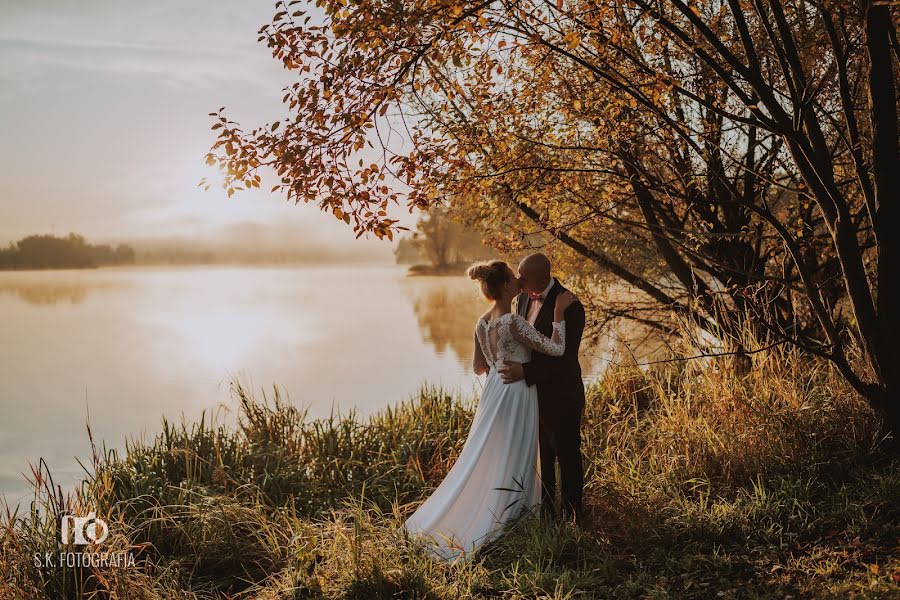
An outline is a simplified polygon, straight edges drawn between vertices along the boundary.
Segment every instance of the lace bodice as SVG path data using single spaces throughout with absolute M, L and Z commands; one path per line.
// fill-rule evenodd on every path
M 490 321 L 481 318 L 477 321 L 475 335 L 488 366 L 495 369 L 507 361 L 524 363 L 530 361 L 532 350 L 554 356 L 563 356 L 565 348 L 565 321 L 552 324 L 554 329 L 558 330 L 559 342 L 555 342 L 538 331 L 522 316 L 512 313 L 507 313 Z

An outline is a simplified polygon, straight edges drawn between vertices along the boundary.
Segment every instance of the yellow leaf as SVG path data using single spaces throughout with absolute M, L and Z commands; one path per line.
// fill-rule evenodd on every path
M 581 110 L 582 106 L 582 102 L 581 101 L 576 99 L 573 104 L 574 104 L 574 108 L 577 110 Z

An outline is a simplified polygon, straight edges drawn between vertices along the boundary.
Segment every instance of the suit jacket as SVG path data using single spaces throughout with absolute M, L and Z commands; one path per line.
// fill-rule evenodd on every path
M 523 364 L 526 384 L 537 386 L 540 409 L 543 414 L 548 412 L 564 414 L 582 410 L 585 401 L 584 388 L 578 354 L 585 323 L 585 312 L 583 306 L 579 301 L 569 306 L 564 313 L 565 323 L 565 350 L 563 356 L 553 357 L 533 350 L 530 362 Z M 567 289 L 556 279 L 539 311 L 534 324 L 537 330 L 548 337 L 552 336 L 552 326 L 556 297 Z M 527 294 L 523 293 L 517 297 L 516 313 L 527 318 L 529 305 L 531 301 Z

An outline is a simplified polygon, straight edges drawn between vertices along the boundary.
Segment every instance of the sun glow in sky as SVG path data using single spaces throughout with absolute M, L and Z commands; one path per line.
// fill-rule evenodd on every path
M 202 177 L 220 177 L 202 162 L 215 138 L 209 113 L 225 105 L 230 118 L 251 127 L 287 114 L 281 103 L 282 88 L 293 80 L 257 39 L 257 30 L 276 12 L 274 0 L 156 0 L 152 2 L 102 0 L 56 1 L 49 0 L 3 1 L 0 34 L 0 242 L 6 243 L 29 233 L 82 233 L 91 238 L 166 237 L 170 236 L 213 237 L 226 228 L 248 222 L 341 245 L 359 245 L 390 256 L 388 244 L 378 241 L 356 241 L 352 229 L 312 206 L 296 205 L 269 191 L 273 184 L 227 198 L 219 185 L 206 192 L 197 185 Z M 409 225 L 414 221 L 403 208 L 395 215 Z

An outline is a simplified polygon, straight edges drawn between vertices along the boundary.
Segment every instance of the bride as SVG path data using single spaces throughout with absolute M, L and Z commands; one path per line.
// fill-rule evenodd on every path
M 525 318 L 511 312 L 512 301 L 521 290 L 519 281 L 506 262 L 496 260 L 471 266 L 467 272 L 470 278 L 480 282 L 482 293 L 495 304 L 475 325 L 476 344 L 473 365 L 476 374 L 488 373 L 468 436 L 458 459 L 440 485 L 406 521 L 404 527 L 410 534 L 424 539 L 426 551 L 444 562 L 465 561 L 482 545 L 494 539 L 506 524 L 540 504 L 540 464 L 538 458 L 538 402 L 536 388 L 527 386 L 524 380 L 504 385 L 497 370 L 506 361 L 529 362 L 532 349 L 548 355 L 561 356 L 565 348 L 564 310 L 578 299 L 569 292 L 558 295 L 555 306 L 552 338 L 543 337 Z

